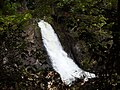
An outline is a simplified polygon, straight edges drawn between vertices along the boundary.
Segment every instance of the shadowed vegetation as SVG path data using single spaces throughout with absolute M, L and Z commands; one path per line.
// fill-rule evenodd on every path
M 0 90 L 57 90 L 61 89 L 65 90 L 116 90 L 120 89 L 120 47 L 120 1 L 118 0 L 58 0 L 1 0 L 0 3 Z M 63 47 L 70 57 L 74 59 L 77 64 L 84 69 L 91 72 L 95 73 L 98 77 L 90 80 L 83 85 L 83 80 L 78 80 L 70 87 L 66 86 L 62 83 L 58 74 L 53 70 L 45 49 L 42 42 L 40 31 L 37 25 L 37 20 L 38 22 L 40 18 L 51 23 L 59 37 Z

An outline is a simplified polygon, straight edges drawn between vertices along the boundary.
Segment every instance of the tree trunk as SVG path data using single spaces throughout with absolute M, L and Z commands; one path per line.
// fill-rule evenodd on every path
M 112 28 L 113 40 L 113 44 L 111 52 L 111 56 L 110 61 L 112 63 L 110 63 L 112 66 L 112 70 L 116 70 L 118 74 L 119 72 L 120 74 L 119 70 L 120 71 L 119 69 L 120 67 L 119 63 L 120 65 L 120 0 L 118 0 L 117 7 L 117 14 L 116 21 L 113 27 Z

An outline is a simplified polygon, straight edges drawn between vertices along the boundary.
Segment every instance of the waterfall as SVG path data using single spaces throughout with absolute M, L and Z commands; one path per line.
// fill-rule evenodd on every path
M 39 23 L 38 21 L 38 25 L 41 29 L 42 38 L 43 42 L 48 54 L 52 64 L 54 70 L 59 73 L 60 76 L 63 82 L 67 85 L 71 85 L 74 80 L 75 82 L 76 78 L 83 79 L 85 80 L 83 81 L 88 81 L 88 78 L 95 78 L 95 74 L 87 72 L 78 67 L 73 60 L 69 57 L 68 57 L 67 53 L 63 50 L 62 46 L 55 32 L 54 31 L 54 30 L 51 25 L 43 20 L 42 19 Z

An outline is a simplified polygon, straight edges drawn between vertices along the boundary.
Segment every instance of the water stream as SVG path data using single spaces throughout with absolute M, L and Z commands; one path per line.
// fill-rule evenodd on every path
M 71 85 L 73 82 L 74 81 L 77 79 L 75 78 L 84 79 L 84 81 L 88 81 L 88 78 L 95 78 L 95 74 L 87 72 L 78 67 L 73 60 L 69 57 L 68 57 L 67 53 L 63 50 L 62 46 L 55 32 L 54 31 L 54 30 L 51 25 L 43 20 L 42 19 L 39 23 L 38 21 L 38 26 L 39 26 L 41 30 L 42 38 L 43 42 L 48 54 L 51 61 L 53 67 L 55 71 L 59 73 L 62 81 L 67 85 Z

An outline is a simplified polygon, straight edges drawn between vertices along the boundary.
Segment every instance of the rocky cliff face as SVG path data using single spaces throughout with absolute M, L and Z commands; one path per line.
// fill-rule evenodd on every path
M 41 36 L 40 29 L 39 29 L 36 21 L 34 20 L 36 19 L 32 19 L 28 21 L 25 26 L 24 31 L 25 31 L 24 36 L 26 36 L 25 40 L 26 40 L 28 46 L 27 47 L 28 54 L 26 60 L 25 60 L 22 62 L 26 65 L 32 65 L 38 68 L 39 69 L 49 69 L 51 68 L 50 63 L 48 59 L 48 57 L 45 49 L 43 45 Z

